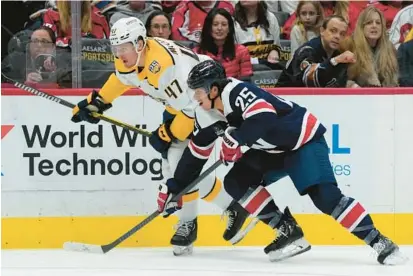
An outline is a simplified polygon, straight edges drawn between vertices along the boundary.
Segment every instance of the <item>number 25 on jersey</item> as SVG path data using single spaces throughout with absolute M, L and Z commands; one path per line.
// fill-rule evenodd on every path
M 249 105 L 251 103 L 255 100 L 257 96 L 246 88 L 244 88 L 235 99 L 235 106 L 240 107 L 242 111 L 246 111 L 245 110 Z

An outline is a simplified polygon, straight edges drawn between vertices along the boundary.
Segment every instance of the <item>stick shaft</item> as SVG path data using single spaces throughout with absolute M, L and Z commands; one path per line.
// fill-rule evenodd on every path
M 30 93 L 34 95 L 39 96 L 67 107 L 72 109 L 76 106 L 74 104 L 63 99 L 59 97 L 43 92 L 31 87 L 17 81 L 13 81 L 14 86 Z M 94 112 L 93 116 L 98 118 L 102 120 L 115 125 L 143 135 L 149 137 L 153 134 L 152 133 L 136 127 L 132 125 L 122 122 L 110 117 Z
M 114 248 L 127 239 L 139 230 L 156 218 L 160 214 L 157 210 L 141 222 L 132 228 L 124 234 L 117 239 L 110 243 L 102 246 L 102 252 L 106 253 Z M 174 196 L 171 200 L 177 200 L 185 194 L 192 189 L 200 182 L 222 164 L 222 160 L 218 160 L 206 170 L 196 179 L 178 194 Z

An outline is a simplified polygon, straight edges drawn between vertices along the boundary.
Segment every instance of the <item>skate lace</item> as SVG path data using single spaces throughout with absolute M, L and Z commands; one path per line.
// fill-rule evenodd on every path
M 283 224 L 278 228 L 277 232 L 277 236 L 275 240 L 274 239 L 273 243 L 277 243 L 280 240 L 285 237 L 287 237 L 287 235 L 286 230 L 287 232 L 286 226 L 287 225 Z
M 182 236 L 186 236 L 185 237 L 189 235 L 191 231 L 191 227 L 192 228 L 194 223 L 191 221 L 187 221 L 189 222 L 180 222 L 175 226 L 176 230 L 177 228 L 176 235 Z
M 235 212 L 230 210 L 226 210 L 221 216 L 221 219 L 222 221 L 225 216 L 229 217 L 228 218 L 227 225 L 226 229 L 230 229 L 233 225 L 235 221 Z

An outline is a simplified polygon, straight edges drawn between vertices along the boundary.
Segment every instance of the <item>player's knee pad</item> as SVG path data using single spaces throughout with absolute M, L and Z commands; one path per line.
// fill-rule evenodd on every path
M 314 204 L 319 210 L 326 214 L 331 215 L 343 196 L 340 189 L 334 184 L 331 183 L 327 184 L 321 184 L 313 186 L 309 188 L 308 193 Z

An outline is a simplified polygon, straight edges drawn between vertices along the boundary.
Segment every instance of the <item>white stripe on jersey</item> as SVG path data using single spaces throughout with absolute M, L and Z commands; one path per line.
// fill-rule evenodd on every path
M 307 110 L 304 115 L 301 128 L 301 132 L 297 142 L 293 149 L 294 150 L 298 149 L 300 147 L 304 144 L 311 140 L 315 134 L 320 124 L 319 120 L 313 115 L 309 112 Z M 310 129 L 310 132 L 307 137 L 306 134 Z
M 269 112 L 277 114 L 276 113 L 275 108 L 269 103 L 266 101 L 262 99 L 259 99 L 246 108 L 247 109 L 243 112 L 242 116 L 244 120 L 254 115 L 265 112 Z
M 188 146 L 193 156 L 199 159 L 208 159 L 213 149 L 213 147 L 215 143 L 214 142 L 207 146 L 203 147 L 196 145 L 191 139 L 188 145 Z

